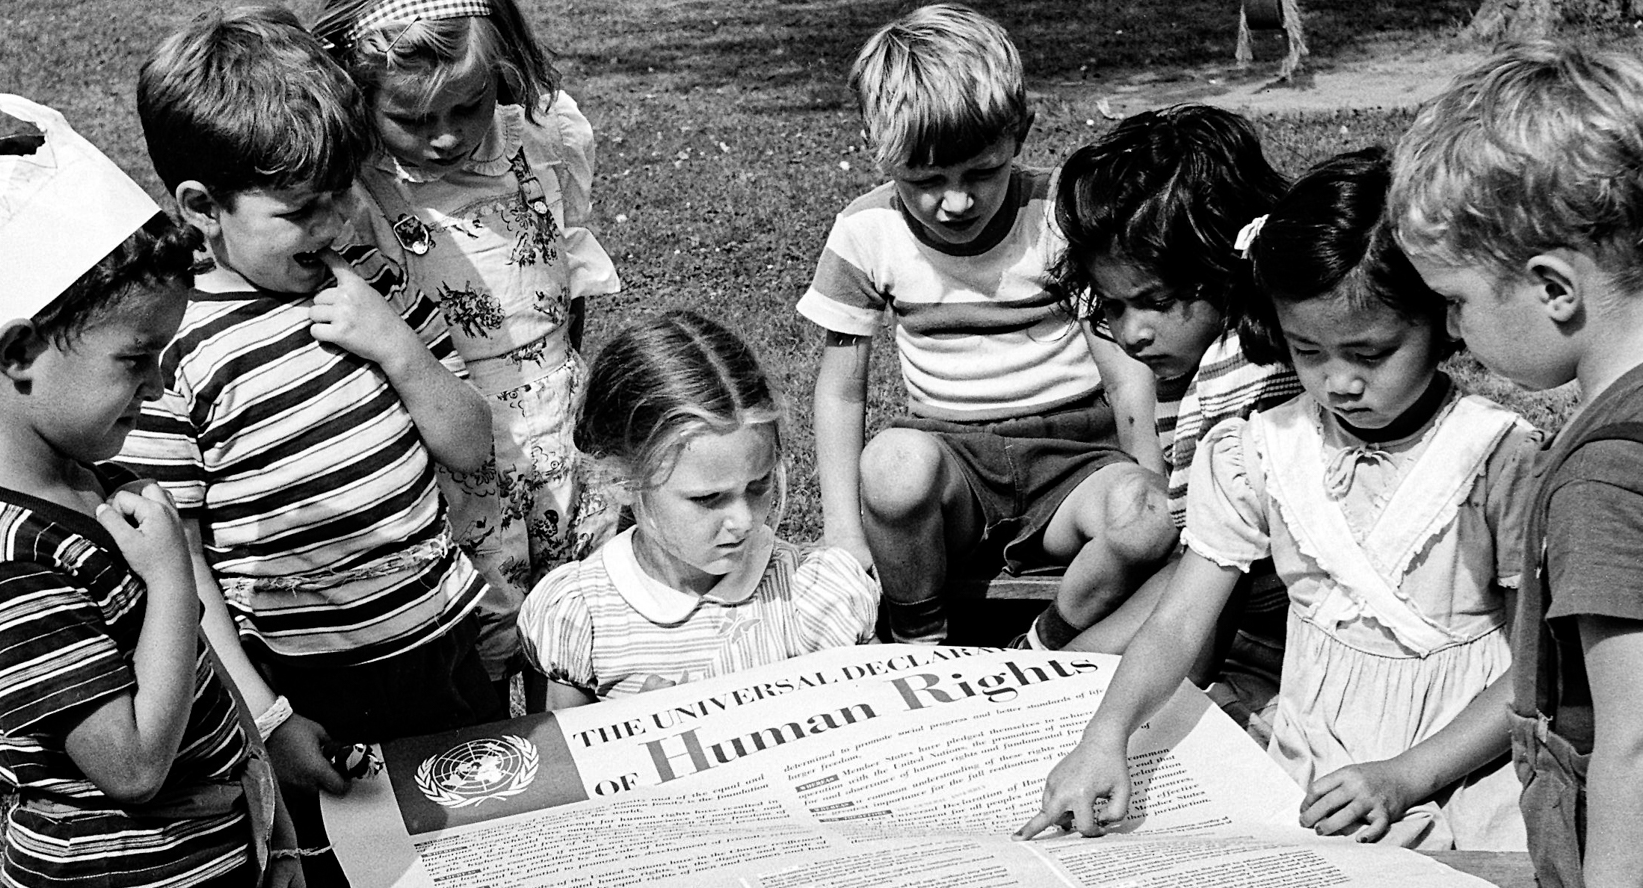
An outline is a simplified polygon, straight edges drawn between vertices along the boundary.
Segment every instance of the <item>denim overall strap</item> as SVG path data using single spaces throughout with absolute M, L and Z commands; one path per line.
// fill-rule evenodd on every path
M 1528 831 L 1528 846 L 1541 888 L 1583 888 L 1581 865 L 1585 839 L 1585 784 L 1590 755 L 1580 753 L 1568 740 L 1556 733 L 1553 718 L 1558 709 L 1561 686 L 1559 642 L 1544 619 L 1550 605 L 1547 584 L 1546 522 L 1550 499 L 1560 486 L 1555 476 L 1566 460 L 1586 444 L 1601 440 L 1627 440 L 1643 443 L 1643 423 L 1626 422 L 1597 427 L 1556 456 L 1536 474 L 1543 479 L 1527 521 L 1526 569 L 1520 583 L 1514 647 L 1514 700 L 1511 721 L 1514 764 L 1523 787 L 1520 803 Z

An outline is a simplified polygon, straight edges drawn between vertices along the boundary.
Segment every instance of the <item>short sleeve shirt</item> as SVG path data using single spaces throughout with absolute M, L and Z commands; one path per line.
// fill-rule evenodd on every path
M 872 638 L 879 594 L 878 585 L 850 554 L 839 548 L 802 549 L 778 539 L 750 594 L 729 602 L 710 593 L 690 602 L 682 592 L 663 588 L 643 573 L 632 553 L 630 528 L 583 561 L 566 564 L 550 573 L 528 598 L 519 618 L 522 640 L 530 657 L 550 679 L 589 691 L 601 699 L 637 693 L 652 674 L 680 683 L 771 663 L 821 650 L 865 642 Z
M 810 287 L 797 306 L 799 313 L 825 329 L 846 335 L 871 336 L 889 310 L 896 321 L 895 337 L 912 414 L 951 421 L 992 420 L 1037 414 L 1084 398 L 1099 388 L 1100 375 L 1075 315 L 1045 288 L 1046 271 L 1065 244 L 1049 217 L 1051 174 L 1016 170 L 999 214 L 977 241 L 958 249 L 929 242 L 902 205 L 891 182 L 856 200 L 837 217 Z
M 72 818 L 41 818 L 25 807 L 13 812 L 3 878 L 22 884 L 60 884 L 73 879 L 108 875 L 121 885 L 187 885 L 231 870 L 248 860 L 249 827 L 243 812 L 197 818 L 133 818 L 103 794 L 68 757 L 66 736 L 92 710 L 114 697 L 137 690 L 132 660 L 145 613 L 146 587 L 127 565 L 113 541 L 95 519 L 23 493 L 0 488 L 0 710 L 0 788 L 57 802 L 85 812 Z M 165 799 L 197 783 L 237 780 L 249 747 L 230 693 L 212 665 L 203 637 L 189 654 L 194 662 L 194 697 L 180 747 L 158 797 Z M 115 465 L 95 468 L 107 491 L 137 479 Z M 96 860 L 75 852 L 69 842 L 98 843 Z M 40 841 L 14 841 L 32 831 Z
M 255 581 L 318 575 L 374 564 L 419 546 L 437 548 L 448 527 L 430 455 L 400 396 L 376 363 L 314 339 L 308 326 L 313 296 L 262 292 L 224 268 L 199 276 L 180 330 L 161 358 L 165 389 L 158 401 L 147 403 L 118 460 L 164 485 L 184 516 L 199 520 L 206 556 L 218 576 Z M 278 654 L 338 665 L 366 662 L 408 650 L 441 634 L 475 606 L 485 585 L 464 555 L 449 546 L 444 554 L 411 571 L 319 589 L 224 590 L 244 637 Z M 464 370 L 436 304 L 402 286 L 403 277 L 372 248 L 344 256 L 397 310 L 434 356 L 455 372 Z

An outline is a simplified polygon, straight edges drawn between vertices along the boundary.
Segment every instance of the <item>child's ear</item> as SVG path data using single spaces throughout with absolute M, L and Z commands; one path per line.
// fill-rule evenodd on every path
M 24 319 L 15 319 L 0 325 L 0 374 L 17 383 L 26 383 L 32 380 L 32 366 L 47 345 L 44 338 L 40 336 L 31 321 Z
M 220 224 L 219 217 L 223 210 L 222 205 L 203 184 L 195 180 L 186 180 L 178 185 L 173 194 L 184 222 L 197 228 L 209 238 L 220 234 Z
M 1533 256 L 1526 264 L 1526 271 L 1535 284 L 1540 303 L 1550 318 L 1559 325 L 1569 323 L 1579 315 L 1584 301 L 1589 294 L 1585 292 L 1587 281 L 1581 264 L 1564 250 L 1554 250 Z

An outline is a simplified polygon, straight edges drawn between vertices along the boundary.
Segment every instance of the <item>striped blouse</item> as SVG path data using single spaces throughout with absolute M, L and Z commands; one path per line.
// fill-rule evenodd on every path
M 1272 409 L 1303 392 L 1293 369 L 1285 365 L 1256 365 L 1244 355 L 1237 333 L 1230 331 L 1211 343 L 1201 360 L 1197 371 L 1183 387 L 1170 392 L 1161 382 L 1156 411 L 1157 429 L 1169 474 L 1168 502 L 1171 516 L 1178 528 L 1185 526 L 1186 494 L 1193 458 L 1200 440 L 1219 422 L 1229 417 L 1248 418 L 1254 411 Z
M 184 517 L 198 519 L 207 556 L 248 646 L 326 666 L 346 666 L 390 657 L 439 636 L 473 608 L 486 586 L 465 556 L 450 542 L 444 504 L 437 490 L 432 460 L 402 399 L 375 363 L 314 339 L 309 330 L 310 297 L 259 291 L 221 267 L 198 278 L 181 329 L 161 359 L 166 389 L 160 400 L 147 404 L 119 459 L 140 473 L 155 478 L 171 493 Z M 398 271 L 367 246 L 346 256 L 386 296 L 436 356 L 456 373 L 462 368 L 435 303 L 400 286 Z
M 90 710 L 136 687 L 132 658 L 145 613 L 146 586 L 130 570 L 109 534 L 91 517 L 19 492 L 0 489 L 0 768 L 0 791 L 16 791 L 25 802 L 9 812 L 0 885 L 59 885 L 89 879 L 124 886 L 190 886 L 229 872 L 249 862 L 250 825 L 242 807 L 221 816 L 135 816 L 106 797 L 78 768 L 65 750 L 66 736 Z M 174 798 L 196 784 L 236 781 L 249 748 L 231 696 L 214 669 L 202 639 L 192 652 L 195 676 L 193 702 L 180 746 L 157 799 Z M 136 479 L 114 465 L 95 469 L 109 490 Z
M 583 689 L 601 699 L 634 694 L 652 674 L 677 683 L 721 675 L 825 649 L 867 642 L 873 635 L 879 592 L 877 584 L 850 554 L 836 547 L 805 550 L 771 536 L 769 560 L 754 564 L 743 584 L 734 575 L 721 580 L 714 591 L 700 597 L 667 588 L 645 574 L 634 556 L 630 528 L 582 561 L 568 563 L 550 572 L 528 597 L 519 615 L 520 636 L 529 657 L 551 680 Z

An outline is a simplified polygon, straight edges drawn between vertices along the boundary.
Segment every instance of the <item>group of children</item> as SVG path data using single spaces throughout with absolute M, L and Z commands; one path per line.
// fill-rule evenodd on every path
M 588 367 L 579 354 L 586 299 L 618 289 L 616 268 L 590 231 L 593 134 L 513 0 L 330 0 L 311 31 L 277 6 L 206 12 L 156 48 L 139 74 L 138 111 L 169 214 L 46 107 L 0 95 L 0 242 L 9 270 L 0 292 L 0 774 L 13 792 L 0 883 L 162 885 L 345 885 L 318 818 L 318 791 L 345 792 L 338 748 L 503 718 L 512 675 L 526 673 L 529 704 L 558 709 L 873 639 L 942 642 L 949 577 L 1059 566 L 1057 596 L 1016 644 L 1127 655 L 1079 744 L 1051 773 L 1024 838 L 1055 825 L 1096 836 L 1127 817 L 1127 738 L 1189 676 L 1261 742 L 1306 791 L 1299 822 L 1318 832 L 1419 847 L 1531 850 L 1543 885 L 1618 884 L 1638 873 L 1643 727 L 1629 677 L 1643 664 L 1633 549 L 1643 417 L 1643 246 L 1643 61 L 1552 44 L 1511 49 L 1457 79 L 1389 154 L 1377 147 L 1331 157 L 1290 184 L 1269 165 L 1247 120 L 1197 105 L 1136 114 L 1047 174 L 1016 163 L 1033 122 L 1016 50 L 1002 27 L 961 5 L 924 6 L 874 34 L 850 72 L 884 183 L 839 213 L 799 311 L 825 331 L 813 411 L 827 544 L 800 548 L 775 536 L 786 490 L 781 403 L 747 344 L 715 322 L 681 310 L 626 325 Z M 1439 366 L 1462 343 L 1485 364 L 1531 389 L 1579 379 L 1587 404 L 1550 445 L 1519 416 L 1458 388 Z M 871 340 L 891 311 L 909 413 L 868 440 L 865 411 Z

